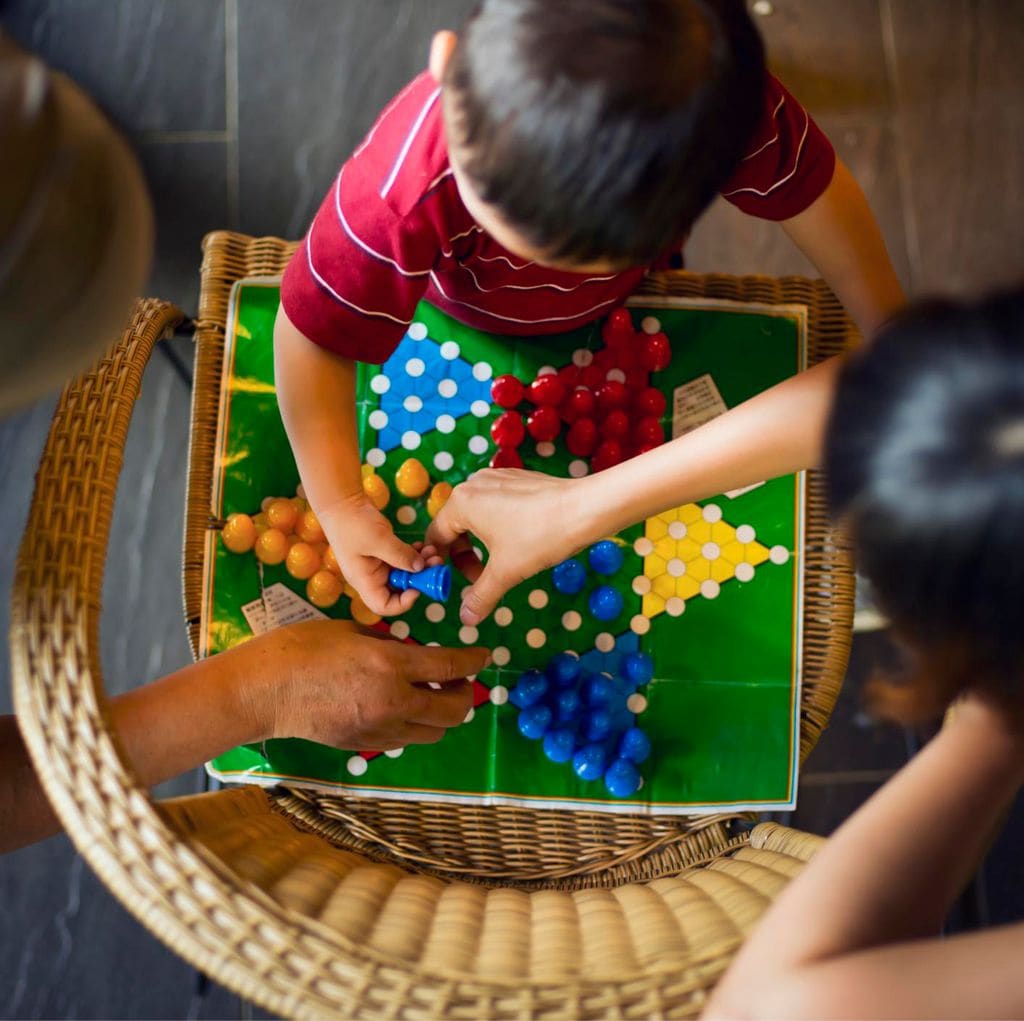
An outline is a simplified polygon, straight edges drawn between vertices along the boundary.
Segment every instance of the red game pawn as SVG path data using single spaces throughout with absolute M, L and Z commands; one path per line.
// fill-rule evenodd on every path
M 561 416 L 555 407 L 548 405 L 542 405 L 533 410 L 528 417 L 526 428 L 532 438 L 538 442 L 551 441 L 557 438 L 561 429 Z
M 587 457 L 595 450 L 598 440 L 598 431 L 596 423 L 590 418 L 582 418 L 571 424 L 566 437 L 566 446 L 570 453 L 577 457 Z
M 571 394 L 573 388 L 580 384 L 581 368 L 571 363 L 568 365 L 564 366 L 558 370 L 558 377 L 566 387 L 567 391 Z
M 652 372 L 662 371 L 668 366 L 671 360 L 671 346 L 667 336 L 664 332 L 659 332 L 646 337 L 641 345 L 639 361 L 642 366 Z
M 618 347 L 630 342 L 634 335 L 632 319 L 628 309 L 621 307 L 614 310 L 602 326 L 602 338 L 608 347 Z
M 595 394 L 598 408 L 601 413 L 606 414 L 613 410 L 623 408 L 628 404 L 628 392 L 625 383 L 615 380 L 605 380 L 596 390 Z
M 523 468 L 523 462 L 517 450 L 509 447 L 499 447 L 495 454 L 491 457 L 490 464 L 490 468 Z
M 582 418 L 590 418 L 594 416 L 596 409 L 596 400 L 592 391 L 585 387 L 580 386 L 575 388 L 567 397 L 560 406 L 561 415 L 566 422 L 571 424 Z
M 604 439 L 625 440 L 630 431 L 630 422 L 629 417 L 625 411 L 620 409 L 615 409 L 608 413 L 602 421 L 599 427 L 600 434 Z
M 583 369 L 580 376 L 580 385 L 595 391 L 606 379 L 606 370 L 592 363 Z
M 647 416 L 639 419 L 633 426 L 632 435 L 633 443 L 639 448 L 652 448 L 664 442 L 664 430 L 658 418 Z
M 550 373 L 537 377 L 529 386 L 526 393 L 527 399 L 536 405 L 558 405 L 566 395 L 566 386 L 559 377 L 557 373 Z
M 648 370 L 638 365 L 625 370 L 626 382 L 627 388 L 632 392 L 640 391 L 645 389 L 649 386 L 650 380 L 650 375 Z
M 493 441 L 500 448 L 514 448 L 519 446 L 525 438 L 526 432 L 522 416 L 517 412 L 509 410 L 504 412 L 493 421 L 490 431 Z
M 525 393 L 525 388 L 522 382 L 512 374 L 505 374 L 497 377 L 492 381 L 491 392 L 492 400 L 499 406 L 505 409 L 515 408 L 523 400 Z
M 653 387 L 645 387 L 633 396 L 632 407 L 635 414 L 640 417 L 649 417 L 660 418 L 665 412 L 667 405 L 666 397 L 661 391 Z
M 631 456 L 639 456 L 649 451 L 654 449 L 662 444 L 653 444 L 649 445 L 645 444 L 634 449 Z
M 591 459 L 591 467 L 594 472 L 599 472 L 620 463 L 624 458 L 624 451 L 619 441 L 614 439 L 606 439 L 597 447 Z

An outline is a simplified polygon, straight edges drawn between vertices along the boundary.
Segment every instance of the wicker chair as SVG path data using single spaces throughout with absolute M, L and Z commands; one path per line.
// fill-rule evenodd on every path
M 820 839 L 745 816 L 644 817 L 358 800 L 318 793 L 245 787 L 155 804 L 126 763 L 105 708 L 98 650 L 100 594 L 110 521 L 130 416 L 153 345 L 183 318 L 172 305 L 141 300 L 124 335 L 97 366 L 65 388 L 40 467 L 15 583 L 12 635 L 15 699 L 23 733 L 50 799 L 78 849 L 119 899 L 160 939 L 223 984 L 274 1013 L 288 1016 L 505 1018 L 688 1017 L 697 1013 L 749 926 L 817 848 Z M 186 619 L 194 649 L 198 632 L 203 540 L 209 521 L 215 415 L 229 289 L 241 277 L 280 273 L 294 245 L 219 232 L 206 237 L 197 343 L 184 567 Z M 821 480 L 812 475 L 808 491 L 801 761 L 826 725 L 844 674 L 849 645 L 853 584 L 845 545 L 826 528 Z M 841 350 L 850 325 L 825 285 L 807 280 L 669 274 L 648 283 L 654 292 L 808 305 L 812 362 Z

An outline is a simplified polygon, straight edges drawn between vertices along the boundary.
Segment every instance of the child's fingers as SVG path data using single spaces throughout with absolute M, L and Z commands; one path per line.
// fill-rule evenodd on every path
M 416 549 L 391 534 L 380 538 L 371 553 L 387 565 L 409 571 L 420 571 L 426 566 L 426 558 Z

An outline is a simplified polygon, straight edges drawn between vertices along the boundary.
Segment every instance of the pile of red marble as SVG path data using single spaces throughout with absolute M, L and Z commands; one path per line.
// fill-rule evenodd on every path
M 528 385 L 510 373 L 495 378 L 492 384 L 492 401 L 505 410 L 492 423 L 491 434 L 497 450 L 490 463 L 492 467 L 523 467 L 518 449 L 528 435 L 538 444 L 555 442 L 565 427 L 565 445 L 573 456 L 589 463 L 590 471 L 599 471 L 660 445 L 665 439 L 661 418 L 667 408 L 664 394 L 650 384 L 650 373 L 664 370 L 672 359 L 669 339 L 662 331 L 651 334 L 635 331 L 629 311 L 621 307 L 612 312 L 601 328 L 604 347 L 594 352 L 581 351 L 569 366 L 539 375 Z M 531 407 L 528 411 L 519 410 L 523 404 Z

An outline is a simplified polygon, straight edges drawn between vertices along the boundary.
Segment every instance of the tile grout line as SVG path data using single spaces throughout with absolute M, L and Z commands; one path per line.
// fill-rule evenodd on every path
M 230 229 L 238 230 L 240 218 L 240 166 L 239 157 L 238 18 L 237 0 L 224 0 L 225 36 L 225 140 L 226 199 L 228 222 Z
M 895 136 L 898 186 L 901 200 L 904 235 L 907 251 L 910 291 L 912 296 L 923 277 L 922 270 L 920 239 L 916 214 L 911 195 L 911 173 L 906 143 L 900 84 L 897 66 L 897 52 L 891 0 L 879 0 L 879 10 L 885 66 L 891 96 L 892 114 L 892 129 Z
M 206 143 L 225 143 L 230 139 L 227 130 L 152 130 L 136 133 L 135 138 L 139 144 L 156 144 L 179 143 L 191 144 Z

